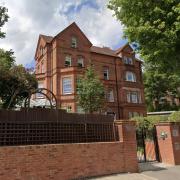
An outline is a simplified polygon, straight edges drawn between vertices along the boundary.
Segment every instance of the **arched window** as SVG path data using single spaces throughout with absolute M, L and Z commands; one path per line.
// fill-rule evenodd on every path
M 126 81 L 135 82 L 136 82 L 136 75 L 132 72 L 127 71 L 126 74 Z

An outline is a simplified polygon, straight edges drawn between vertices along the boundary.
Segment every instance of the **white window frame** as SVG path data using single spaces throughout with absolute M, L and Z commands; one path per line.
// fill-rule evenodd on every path
M 110 90 L 108 90 L 107 95 L 107 101 L 110 102 L 114 102 L 114 93 L 112 89 Z
M 136 92 L 131 92 L 131 102 L 134 103 L 138 103 L 138 93 Z
M 127 98 L 127 102 L 129 103 L 133 103 L 138 104 L 136 103 L 141 103 L 141 97 L 140 92 L 136 91 L 127 91 L 127 95 L 126 93 Z
M 130 103 L 131 103 L 131 92 L 129 90 L 127 93 L 127 102 Z
M 70 67 L 72 63 L 72 60 L 70 55 L 66 55 L 65 60 L 65 67 Z
M 63 95 L 70 94 L 72 94 L 72 78 L 70 77 L 64 77 L 62 80 L 62 91 Z
M 128 71 L 126 73 L 126 81 L 132 82 L 136 82 L 136 77 L 135 73 Z
M 39 81 L 38 84 L 38 88 L 44 88 L 44 82 L 43 81 Z M 44 95 L 40 93 L 36 93 L 36 98 L 44 98 Z
M 84 67 L 84 58 L 80 57 L 79 57 L 77 61 L 78 68 L 79 67 Z M 80 66 L 80 64 L 81 64 L 81 65 Z
M 71 46 L 72 48 L 76 48 L 77 46 L 77 38 L 76 37 L 72 37 L 71 42 Z
M 130 57 L 124 56 L 123 59 L 125 64 L 128 64 L 133 65 L 133 61 L 132 57 Z
M 104 68 L 103 73 L 104 80 L 109 80 L 109 69 L 108 68 Z M 105 75 L 106 73 L 106 77 Z

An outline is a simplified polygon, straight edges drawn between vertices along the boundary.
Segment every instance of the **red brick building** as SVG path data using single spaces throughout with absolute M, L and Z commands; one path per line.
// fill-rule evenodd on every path
M 83 75 L 86 67 L 92 63 L 97 74 L 104 85 L 106 90 L 107 104 L 106 113 L 115 113 L 117 118 L 127 118 L 136 115 L 146 115 L 146 108 L 144 100 L 144 88 L 142 78 L 141 66 L 142 62 L 135 58 L 135 54 L 132 48 L 127 44 L 115 51 L 107 47 L 102 47 L 104 48 L 93 46 L 92 44 L 78 26 L 74 22 L 54 37 L 44 35 L 40 35 L 37 46 L 35 55 L 36 67 L 36 76 L 38 80 L 39 87 L 44 87 L 49 89 L 56 95 L 58 102 L 58 106 L 73 112 L 80 112 L 81 110 L 75 99 L 76 91 L 76 84 L 78 77 Z

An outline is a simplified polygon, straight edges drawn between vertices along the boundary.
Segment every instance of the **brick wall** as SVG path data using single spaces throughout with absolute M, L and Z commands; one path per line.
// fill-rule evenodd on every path
M 180 123 L 176 124 L 172 123 L 161 123 L 156 126 L 158 141 L 160 157 L 161 162 L 174 165 L 180 165 Z M 165 133 L 167 135 L 164 139 L 160 137 L 162 133 Z
M 53 179 L 62 180 L 68 180 L 78 178 L 94 176 L 116 173 L 125 172 L 137 172 L 138 168 L 136 152 L 135 129 L 133 123 L 117 121 L 117 127 L 119 131 L 120 141 L 116 142 L 98 143 L 65 144 L 43 145 L 24 146 L 8 147 L 0 147 L 0 179 L 7 180 L 20 179 L 31 180 L 29 179 L 38 180 L 42 179 L 45 180 Z

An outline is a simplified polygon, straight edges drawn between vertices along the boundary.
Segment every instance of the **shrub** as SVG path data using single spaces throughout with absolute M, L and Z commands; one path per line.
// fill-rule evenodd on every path
M 168 121 L 168 116 L 166 115 L 157 115 L 159 116 L 154 116 L 140 117 L 136 116 L 138 117 L 134 117 L 130 120 L 135 120 L 136 122 L 137 129 L 146 129 L 151 130 L 154 126 L 156 124 L 160 122 L 163 122 Z
M 180 111 L 175 111 L 177 112 L 173 112 L 169 117 L 168 120 L 171 122 L 180 122 Z

